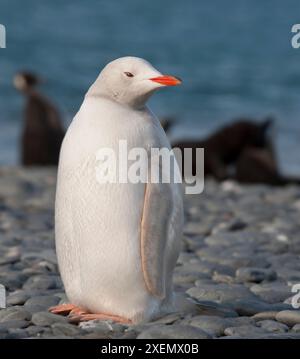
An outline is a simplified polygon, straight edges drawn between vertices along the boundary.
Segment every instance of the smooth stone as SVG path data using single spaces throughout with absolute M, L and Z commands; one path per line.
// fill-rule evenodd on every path
M 238 281 L 245 282 L 252 282 L 259 283 L 263 281 L 272 281 L 276 280 L 277 276 L 276 272 L 274 270 L 262 268 L 244 267 L 242 268 L 237 269 L 236 274 L 236 278 Z
M 54 335 L 60 335 L 73 336 L 77 335 L 81 333 L 81 329 L 74 325 L 67 323 L 62 323 L 58 322 L 51 325 L 51 328 Z
M 0 265 L 11 264 L 9 263 L 14 263 L 20 260 L 21 255 L 20 252 L 20 248 L 18 247 L 10 247 L 3 253 L 1 249 L 0 252 L 1 253 L 0 260 Z
M 51 276 L 35 275 L 37 276 L 30 277 L 26 282 L 23 287 L 25 290 L 38 289 L 44 290 L 51 289 L 55 289 L 56 287 L 56 279 Z
M 222 283 L 211 285 L 207 285 L 203 284 L 198 287 L 196 281 L 196 287 L 193 287 L 187 291 L 190 296 L 199 300 L 204 300 L 215 301 L 222 304 L 231 303 L 237 300 L 242 299 L 248 299 L 255 298 L 254 294 L 250 292 L 250 290 L 243 285 L 237 284 L 226 284 Z
M 172 324 L 177 321 L 183 318 L 183 314 L 179 313 L 172 313 L 157 319 L 151 323 L 162 324 Z
M 192 318 L 189 322 L 190 326 L 196 327 L 204 331 L 212 336 L 221 336 L 224 332 L 225 328 L 228 326 L 228 322 L 226 319 L 215 316 L 208 316 L 202 315 L 204 316 L 197 316 Z
M 234 277 L 228 275 L 216 273 L 214 273 L 212 278 L 214 282 L 220 283 L 231 284 L 235 282 L 235 281 Z
M 32 319 L 31 318 L 32 323 L 38 326 L 50 326 L 55 323 L 58 322 L 64 323 L 67 322 L 67 318 L 63 316 L 58 315 L 48 312 L 41 311 L 43 312 L 38 312 L 33 314 Z
M 79 323 L 79 328 L 85 331 L 91 332 L 99 334 L 107 334 L 111 332 L 113 332 L 114 329 L 112 324 L 108 321 L 90 320 L 92 321 L 83 322 Z
M 15 272 L 9 272 L 11 273 L 6 273 L 4 276 L 0 275 L 0 283 L 5 286 L 6 290 L 10 291 L 14 291 L 20 289 L 25 281 L 27 280 L 27 276 L 22 274 L 23 273 Z
M 30 323 L 28 321 L 24 320 L 8 320 L 10 321 L 1 322 L 0 325 L 1 328 L 9 329 L 18 328 L 24 328 L 28 327 Z
M 3 327 L 0 323 L 0 337 L 2 334 L 6 334 L 8 331 L 8 330 L 4 325 Z
M 222 318 L 215 316 L 197 316 L 190 319 L 187 323 L 193 326 L 198 327 L 211 335 L 217 337 L 223 335 L 225 328 L 230 327 L 236 327 L 248 325 L 255 325 L 255 321 L 251 318 L 247 317 L 225 318 Z
M 266 320 L 273 320 L 275 319 L 278 312 L 279 311 L 268 311 L 264 312 L 261 312 L 256 314 L 252 317 L 255 321 Z
M 222 306 L 221 304 L 210 301 L 205 301 L 197 300 L 196 309 L 197 314 L 203 315 L 207 315 L 223 317 L 237 317 L 238 315 L 236 311 L 232 309 L 225 306 Z
M 293 326 L 292 329 L 293 332 L 300 333 L 300 324 L 297 324 Z
M 28 305 L 24 306 L 25 309 L 33 315 L 35 313 L 46 311 L 48 310 L 48 308 L 44 306 L 40 305 Z
M 30 262 L 37 259 L 41 259 L 49 262 L 53 264 L 57 264 L 57 258 L 54 250 L 50 249 L 46 250 L 41 251 L 43 252 L 34 252 L 26 253 L 22 254 L 22 260 L 26 262 Z
M 17 329 L 10 329 L 8 334 L 6 335 L 6 339 L 25 339 L 29 337 L 29 335 L 27 331 L 23 329 L 15 328 Z
M 41 311 L 44 309 L 48 309 L 49 307 L 54 306 L 58 304 L 60 300 L 58 297 L 53 296 L 49 296 L 45 295 L 46 296 L 36 296 L 32 297 L 26 301 L 25 305 L 25 309 L 28 306 L 34 306 L 36 305 L 41 307 Z
M 291 296 L 291 288 L 284 284 L 278 283 L 267 283 L 263 284 L 259 284 L 251 286 L 250 290 L 256 295 L 266 302 L 271 303 L 281 303 Z
M 7 298 L 7 305 L 9 306 L 18 305 L 22 305 L 30 298 L 29 294 L 26 293 L 21 291 L 22 292 L 17 292 L 10 294 Z
M 175 285 L 179 285 L 188 284 L 190 288 L 191 284 L 194 284 L 197 279 L 199 279 L 199 274 L 195 273 L 189 273 L 175 272 L 173 276 L 173 280 Z M 205 280 L 210 282 L 212 281 L 208 278 L 205 278 Z
M 259 321 L 255 324 L 263 329 L 264 329 L 269 332 L 279 333 L 283 333 L 288 331 L 289 330 L 288 326 L 282 323 L 272 320 L 262 320 L 264 321 Z
M 81 334 L 80 339 L 109 339 L 106 334 L 96 333 L 91 332 L 87 332 L 87 334 L 82 335 Z M 67 337 L 65 338 L 71 339 L 71 337 Z
M 229 324 L 230 322 L 230 327 L 234 327 L 246 325 L 251 325 L 255 326 L 255 322 L 251 317 L 243 316 L 239 316 L 241 317 L 231 318 L 227 318 L 228 322 Z
M 247 337 L 253 335 L 262 335 L 267 332 L 264 329 L 250 325 L 245 325 L 243 326 L 233 327 L 229 327 L 224 330 L 224 334 L 228 336 L 234 336 Z
M 53 332 L 48 328 L 50 327 L 45 327 L 33 325 L 32 325 L 27 328 L 26 329 L 30 337 L 33 336 L 38 336 L 42 333 L 48 332 L 49 333 Z
M 197 222 L 191 221 L 187 223 L 186 224 L 184 227 L 184 233 L 188 235 L 197 234 L 206 234 L 210 233 L 211 229 L 211 226 L 207 225 L 202 225 L 204 224 Z
M 290 306 L 286 304 L 282 303 L 283 304 L 271 304 L 255 299 L 248 299 L 250 300 L 244 299 L 246 300 L 238 300 L 234 302 L 234 300 L 231 305 L 231 306 L 239 315 L 246 316 L 252 316 L 258 313 L 263 312 L 272 311 L 276 311 L 278 312 L 282 310 L 288 309 Z
M 16 306 L 12 307 L 9 307 L 5 309 L 0 310 L 0 323 L 8 321 L 13 321 L 11 320 L 17 321 L 30 320 L 31 318 L 31 314 L 27 310 L 20 306 Z
M 69 302 L 67 297 L 65 293 L 58 292 L 60 293 L 56 293 L 55 296 L 59 298 L 60 302 L 59 300 L 59 304 L 66 303 L 68 303 Z
M 300 324 L 300 310 L 283 310 L 285 311 L 280 311 L 276 316 L 276 320 L 283 323 L 288 325 L 289 326 L 293 326 L 297 324 Z
M 299 283 L 300 281 L 300 272 L 298 268 L 295 269 L 283 267 L 277 269 L 278 276 L 286 280 L 287 281 L 293 281 L 297 283 Z M 299 252 L 300 252 L 300 250 L 296 251 Z
M 266 339 L 293 339 L 295 340 L 300 339 L 300 334 L 296 333 L 290 333 L 292 332 L 284 333 L 279 333 L 281 334 L 275 333 L 267 333 L 269 332 L 262 333 L 258 332 L 260 333 L 250 334 L 250 333 L 246 336 L 236 335 L 220 337 L 219 339 Z
M 140 333 L 137 337 L 137 339 L 208 339 L 212 336 L 202 330 L 191 326 L 179 325 L 173 324 L 175 325 L 169 325 L 165 326 L 161 325 L 151 327 Z
M 120 336 L 120 339 L 136 339 L 138 334 L 137 333 L 133 331 L 128 331 L 130 332 L 125 332 L 124 334 Z

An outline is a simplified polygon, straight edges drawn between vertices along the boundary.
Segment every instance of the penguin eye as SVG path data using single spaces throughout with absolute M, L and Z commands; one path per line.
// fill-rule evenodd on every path
M 134 75 L 130 72 L 124 72 L 127 77 L 134 77 Z

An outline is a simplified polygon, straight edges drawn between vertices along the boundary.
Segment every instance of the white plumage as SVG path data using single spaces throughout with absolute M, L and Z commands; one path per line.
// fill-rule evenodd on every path
M 125 57 L 114 61 L 107 65 L 89 90 L 79 111 L 73 120 L 64 139 L 60 156 L 57 187 L 55 222 L 56 246 L 60 271 L 68 298 L 74 304 L 92 313 L 107 313 L 122 317 L 135 322 L 149 320 L 166 311 L 172 310 L 173 300 L 172 274 L 179 252 L 183 219 L 181 189 L 180 184 L 110 183 L 102 184 L 98 182 L 95 173 L 97 151 L 101 148 L 111 148 L 118 153 L 119 140 L 127 140 L 128 148 L 143 147 L 149 154 L 152 147 L 171 147 L 158 120 L 148 109 L 145 104 L 150 95 L 161 86 L 177 83 L 175 78 L 164 77 L 146 61 L 135 57 Z M 153 81 L 160 78 L 165 81 Z

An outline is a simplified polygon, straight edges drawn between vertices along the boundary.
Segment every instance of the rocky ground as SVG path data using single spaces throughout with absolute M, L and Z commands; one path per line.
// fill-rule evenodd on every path
M 293 296 L 298 294 L 292 292 L 293 285 L 300 283 L 300 187 L 273 188 L 265 186 L 245 187 L 227 181 L 221 185 L 206 180 L 205 193 L 194 197 L 188 195 L 185 201 L 186 223 L 183 249 L 175 271 L 174 280 L 177 290 L 186 293 L 197 301 L 197 313 L 174 313 L 148 324 L 137 326 L 126 326 L 109 322 L 90 322 L 79 325 L 69 324 L 66 318 L 49 313 L 46 308 L 66 300 L 58 271 L 54 245 L 53 220 L 53 206 L 55 187 L 55 171 L 51 169 L 42 170 L 4 169 L 0 170 L 0 281 L 7 289 L 7 309 L 0 309 L 0 338 L 178 338 L 220 338 L 224 339 L 241 338 L 300 338 L 300 310 L 295 310 L 291 304 Z

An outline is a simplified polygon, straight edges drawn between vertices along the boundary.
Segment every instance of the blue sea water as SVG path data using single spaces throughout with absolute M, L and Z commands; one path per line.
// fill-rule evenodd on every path
M 24 1 L 10 0 L 0 0 L 0 23 L 7 27 L 7 49 L 0 49 L 0 164 L 16 164 L 18 160 L 18 141 L 21 125 L 23 99 L 12 87 L 11 81 L 14 73 L 21 69 L 29 69 L 38 72 L 46 81 L 42 89 L 61 108 L 67 126 L 81 104 L 85 92 L 106 63 L 119 56 L 132 55 L 146 58 L 163 72 L 177 75 L 184 80 L 184 84 L 177 88 L 165 89 L 151 99 L 151 107 L 158 116 L 173 115 L 178 118 L 178 123 L 171 135 L 174 139 L 182 136 L 201 137 L 223 124 L 239 116 L 252 116 L 259 119 L 271 114 L 277 117 L 277 146 L 281 165 L 284 172 L 300 174 L 300 159 L 298 145 L 300 138 L 300 49 L 291 48 L 291 25 L 300 22 L 300 0 L 254 0 L 250 1 L 240 0 L 154 0 L 150 1 L 134 0 L 129 1 L 77 0 L 70 1 L 56 0 L 46 1 L 28 0 Z

